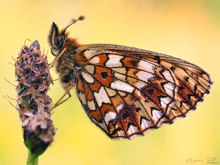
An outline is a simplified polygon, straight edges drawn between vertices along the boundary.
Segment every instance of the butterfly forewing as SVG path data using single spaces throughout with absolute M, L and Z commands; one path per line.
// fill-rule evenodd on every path
M 75 58 L 77 63 L 81 62 L 76 60 L 82 57 L 87 60 L 80 68 L 77 74 L 77 94 L 86 112 L 92 121 L 97 125 L 108 135 L 112 138 L 123 137 L 128 138 L 136 134 L 142 134 L 147 130 L 160 127 L 164 123 L 172 123 L 175 118 L 180 117 L 184 117 L 187 112 L 196 108 L 196 104 L 202 100 L 205 93 L 208 93 L 212 82 L 209 75 L 198 66 L 174 57 L 162 54 L 140 49 L 115 45 L 98 44 L 96 45 L 80 46 Z

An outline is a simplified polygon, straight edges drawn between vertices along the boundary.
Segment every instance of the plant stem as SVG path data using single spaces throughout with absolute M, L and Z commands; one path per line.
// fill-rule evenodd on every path
M 26 165 L 38 165 L 38 156 L 37 156 L 33 154 L 28 150 L 28 157 Z

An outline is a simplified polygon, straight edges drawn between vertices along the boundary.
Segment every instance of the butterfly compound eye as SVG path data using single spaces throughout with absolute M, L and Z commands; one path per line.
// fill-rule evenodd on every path
M 61 36 L 57 38 L 56 46 L 59 50 L 60 49 L 63 47 L 66 37 L 65 36 Z

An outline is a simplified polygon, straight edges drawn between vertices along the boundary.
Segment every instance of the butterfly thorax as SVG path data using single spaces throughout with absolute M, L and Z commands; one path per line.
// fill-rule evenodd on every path
M 74 58 L 76 54 L 77 50 L 77 42 L 76 44 L 75 40 L 67 40 L 64 46 L 65 50 L 64 52 L 58 60 L 56 64 L 56 70 L 59 74 L 60 79 L 63 86 L 65 88 L 71 85 L 74 85 L 75 83 L 76 65 L 75 58 Z

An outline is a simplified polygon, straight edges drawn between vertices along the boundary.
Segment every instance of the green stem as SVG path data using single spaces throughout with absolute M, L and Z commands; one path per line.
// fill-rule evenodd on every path
M 38 156 L 37 156 L 33 154 L 28 150 L 28 157 L 26 165 L 38 165 Z

